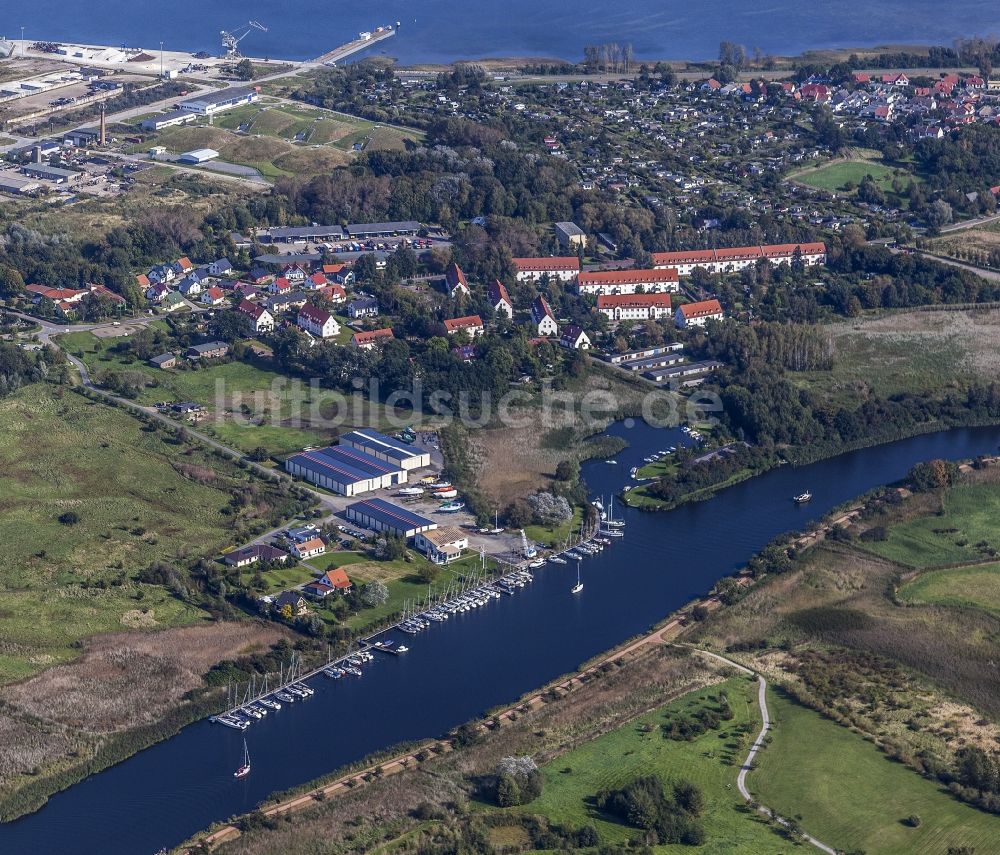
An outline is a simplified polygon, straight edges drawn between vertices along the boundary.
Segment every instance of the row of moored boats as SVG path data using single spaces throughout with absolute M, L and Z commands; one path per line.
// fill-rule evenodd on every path
M 235 729 L 246 730 L 254 721 L 263 719 L 271 711 L 281 710 L 283 704 L 290 704 L 306 699 L 316 692 L 304 682 L 292 682 L 267 696 L 260 697 L 255 700 L 224 714 L 216 716 L 211 720 Z

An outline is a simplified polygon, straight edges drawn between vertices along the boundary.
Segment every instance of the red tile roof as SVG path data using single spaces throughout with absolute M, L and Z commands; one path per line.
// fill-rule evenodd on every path
M 445 330 L 449 333 L 465 330 L 479 329 L 483 327 L 483 323 L 479 315 L 474 315 L 453 319 L 445 320 L 444 323 Z
M 551 272 L 569 270 L 579 273 L 580 267 L 579 257 L 573 256 L 565 256 L 563 257 L 530 257 L 516 258 L 512 260 L 518 272 Z
M 723 313 L 721 305 L 717 299 L 712 299 L 704 301 L 689 303 L 678 308 L 678 311 L 682 311 L 685 319 L 697 318 L 718 315 Z
M 299 317 L 305 317 L 320 325 L 324 324 L 332 317 L 331 313 L 326 310 L 314 305 L 307 303 L 300 307 L 298 314 Z
M 502 301 L 512 305 L 508 292 L 504 284 L 496 278 L 488 287 L 488 295 L 491 304 L 495 306 Z
M 671 295 L 659 293 L 654 294 L 610 295 L 599 295 L 597 299 L 597 309 L 626 308 L 648 308 L 653 307 L 671 309 Z
M 377 343 L 384 339 L 394 338 L 391 328 L 384 328 L 376 330 L 355 333 L 352 339 L 355 346 L 362 346 Z
M 593 285 L 612 285 L 669 282 L 678 282 L 679 278 L 676 270 L 669 268 L 667 269 L 648 269 L 597 271 L 584 272 L 579 275 L 578 282 L 580 286 Z

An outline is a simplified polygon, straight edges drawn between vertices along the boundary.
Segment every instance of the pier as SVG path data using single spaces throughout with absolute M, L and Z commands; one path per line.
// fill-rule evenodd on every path
M 301 672 L 294 658 L 285 672 L 280 673 L 277 685 L 269 688 L 266 676 L 261 688 L 249 683 L 240 700 L 230 697 L 226 711 L 208 717 L 209 721 L 245 731 L 254 720 L 260 720 L 270 712 L 313 695 L 315 690 L 308 686 L 308 681 L 320 674 L 336 679 L 362 675 L 362 666 L 372 661 L 376 652 L 394 655 L 404 654 L 409 648 L 391 641 L 375 639 L 395 630 L 413 636 L 454 615 L 482 607 L 492 600 L 513 595 L 533 580 L 531 571 L 548 563 L 566 564 L 568 557 L 577 560 L 596 555 L 612 542 L 608 536 L 622 537 L 624 524 L 609 519 L 603 526 L 599 523 L 573 546 L 554 551 L 548 558 L 498 564 L 494 569 L 487 569 L 484 555 L 482 569 L 438 594 L 404 605 L 402 617 L 397 622 L 357 641 L 357 647 L 308 671 Z
M 396 35 L 397 28 L 392 26 L 385 26 L 368 33 L 359 34 L 358 38 L 346 44 L 336 48 L 315 59 L 314 63 L 333 65 L 373 45 Z

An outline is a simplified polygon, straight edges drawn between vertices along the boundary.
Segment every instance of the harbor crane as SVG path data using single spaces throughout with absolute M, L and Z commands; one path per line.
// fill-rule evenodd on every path
M 240 42 L 250 34 L 254 29 L 265 33 L 268 31 L 267 27 L 256 21 L 250 20 L 245 24 L 230 31 L 224 30 L 220 31 L 220 35 L 222 40 L 222 46 L 226 50 L 225 59 L 237 59 L 242 57 L 239 47 Z

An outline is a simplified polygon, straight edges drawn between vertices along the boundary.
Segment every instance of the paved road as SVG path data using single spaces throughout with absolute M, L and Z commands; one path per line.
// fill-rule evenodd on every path
M 737 787 L 743 799 L 752 805 L 756 801 L 746 787 L 746 776 L 751 771 L 753 761 L 763 746 L 767 734 L 771 727 L 771 722 L 766 700 L 767 683 L 764 677 L 739 663 L 717 654 L 697 648 L 690 648 L 704 656 L 726 664 L 748 675 L 756 675 L 758 682 L 758 702 L 762 719 L 762 727 L 741 767 L 737 780 Z M 802 839 L 829 855 L 837 855 L 837 850 L 803 832 Z M 772 817 L 779 823 L 787 827 L 790 822 L 763 805 L 758 805 L 758 811 L 765 816 Z
M 1000 213 L 995 214 L 971 220 L 966 220 L 951 224 L 940 228 L 940 232 L 944 234 L 991 223 L 1000 220 Z

